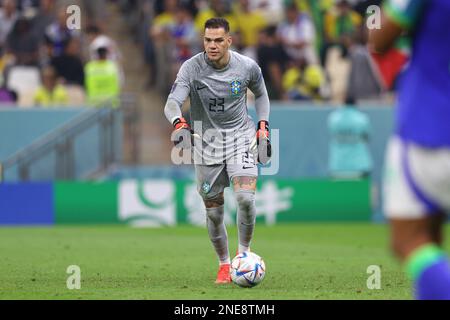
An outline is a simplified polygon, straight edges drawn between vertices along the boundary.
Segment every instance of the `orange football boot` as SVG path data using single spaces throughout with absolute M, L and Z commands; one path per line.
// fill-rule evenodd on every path
M 219 269 L 215 283 L 218 284 L 224 284 L 231 283 L 230 268 L 230 264 L 222 264 Z

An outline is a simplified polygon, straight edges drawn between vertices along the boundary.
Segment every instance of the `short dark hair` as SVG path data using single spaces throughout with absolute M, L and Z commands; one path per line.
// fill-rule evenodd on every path
M 214 29 L 223 28 L 227 34 L 230 30 L 229 23 L 226 19 L 219 17 L 215 17 L 217 18 L 212 18 L 206 21 L 204 30 L 205 29 Z

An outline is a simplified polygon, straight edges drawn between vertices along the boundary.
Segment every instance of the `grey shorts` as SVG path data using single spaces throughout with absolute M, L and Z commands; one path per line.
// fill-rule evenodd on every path
M 234 177 L 243 177 L 247 176 L 254 177 L 258 177 L 258 169 L 254 157 L 251 153 L 247 152 L 243 156 L 243 161 L 240 163 L 235 161 L 228 164 L 227 163 L 212 165 L 195 165 L 196 176 L 197 180 L 197 190 L 204 200 L 215 198 L 219 194 L 223 192 L 225 188 L 229 187 L 231 182 Z

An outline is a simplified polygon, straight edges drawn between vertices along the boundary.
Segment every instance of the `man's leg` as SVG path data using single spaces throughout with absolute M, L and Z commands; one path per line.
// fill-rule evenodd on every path
M 448 258 L 445 253 L 441 248 L 442 240 L 442 226 L 445 219 L 445 214 L 439 214 L 416 220 L 405 220 L 391 219 L 392 244 L 392 248 L 394 252 L 405 265 L 408 275 L 414 283 L 415 293 L 416 298 L 421 299 L 450 299 L 450 270 Z
M 226 264 L 230 264 L 230 259 L 228 247 L 228 238 L 226 228 L 224 221 L 224 197 L 223 192 L 211 199 L 204 199 L 204 203 L 206 208 L 206 220 L 209 237 L 219 259 L 219 262 L 221 265 Z
M 215 283 L 219 284 L 231 282 L 230 272 L 230 258 L 228 246 L 228 237 L 224 219 L 224 188 L 229 186 L 229 178 L 225 169 L 225 165 L 214 165 L 210 166 L 202 165 L 196 165 L 196 173 L 198 186 L 198 190 L 203 199 L 206 209 L 206 223 L 210 240 L 219 259 L 219 269 Z
M 238 206 L 237 218 L 239 242 L 238 252 L 241 253 L 249 250 L 254 230 L 256 215 L 255 196 L 257 177 L 247 176 L 242 177 L 234 177 L 232 180 L 234 190 Z
M 391 241 L 393 251 L 403 263 L 409 276 L 414 284 L 415 297 L 419 299 L 450 299 L 450 269 L 446 253 L 441 249 L 442 239 L 442 228 L 446 216 L 439 209 L 448 195 L 448 180 L 447 171 L 448 155 L 414 146 L 408 146 L 398 138 L 393 137 L 389 144 L 387 155 L 384 182 L 384 206 L 391 225 Z

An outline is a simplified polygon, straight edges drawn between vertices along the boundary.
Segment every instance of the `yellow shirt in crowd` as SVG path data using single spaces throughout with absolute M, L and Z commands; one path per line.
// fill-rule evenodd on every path
M 68 101 L 68 94 L 64 86 L 60 85 L 56 85 L 53 91 L 48 91 L 46 88 L 42 86 L 38 88 L 34 96 L 34 103 L 40 106 L 47 107 L 55 107 L 67 105 Z
M 237 11 L 235 15 L 239 28 L 242 38 L 242 43 L 246 46 L 253 46 L 258 45 L 259 33 L 263 28 L 267 26 L 268 23 L 264 16 L 257 11 L 246 13 Z

